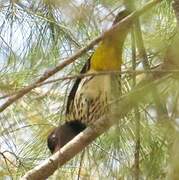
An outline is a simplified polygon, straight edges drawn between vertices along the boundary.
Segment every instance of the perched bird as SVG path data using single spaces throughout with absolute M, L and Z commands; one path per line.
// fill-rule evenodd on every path
M 63 124 L 53 130 L 48 137 L 48 146 L 51 152 L 54 153 L 62 147 L 88 126 L 92 124 L 96 120 L 109 111 L 110 105 L 108 108 L 108 104 L 113 101 L 120 96 L 120 75 L 108 74 L 97 76 L 90 76 L 82 78 L 78 78 L 74 84 L 69 94 L 67 102 L 66 112 L 66 116 L 68 120 Z M 99 44 L 97 48 L 93 54 L 88 60 L 82 69 L 80 73 L 94 73 L 112 71 L 121 71 L 123 45 L 127 34 L 129 30 L 129 26 L 113 33 L 103 39 Z M 113 25 L 120 21 L 130 13 L 126 10 L 123 10 L 117 15 Z

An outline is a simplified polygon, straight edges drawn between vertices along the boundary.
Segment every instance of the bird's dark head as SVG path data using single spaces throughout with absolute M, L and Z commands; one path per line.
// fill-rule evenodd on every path
M 48 137 L 47 142 L 48 147 L 52 154 L 56 152 L 71 140 L 78 134 L 83 131 L 86 127 L 86 125 L 82 123 L 78 120 L 73 120 L 75 121 L 68 121 L 64 123 L 64 124 L 57 127 L 50 133 Z
M 125 9 L 121 11 L 116 15 L 114 22 L 113 20 L 113 25 L 117 24 L 119 22 L 129 15 L 131 12 L 129 10 Z

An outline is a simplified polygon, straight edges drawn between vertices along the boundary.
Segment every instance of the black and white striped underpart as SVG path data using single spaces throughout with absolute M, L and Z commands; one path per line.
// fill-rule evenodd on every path
M 68 120 L 78 120 L 87 126 L 93 124 L 94 120 L 95 121 L 105 114 L 110 112 L 110 107 L 112 102 L 115 102 L 116 99 L 120 97 L 120 77 L 119 75 L 105 74 L 107 75 L 90 76 L 83 78 L 80 83 L 78 87 L 76 92 L 75 97 L 70 106 L 69 113 L 67 117 Z M 91 71 L 90 71 L 87 73 L 95 73 Z

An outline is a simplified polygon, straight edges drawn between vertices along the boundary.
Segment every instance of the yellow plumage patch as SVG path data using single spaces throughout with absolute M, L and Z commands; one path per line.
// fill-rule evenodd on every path
M 91 59 L 90 68 L 91 69 L 97 71 L 109 71 L 120 70 L 120 69 L 122 62 L 122 53 L 123 39 L 123 35 L 119 41 L 119 34 L 116 34 L 116 33 L 109 37 L 107 37 L 101 42 L 95 51 Z

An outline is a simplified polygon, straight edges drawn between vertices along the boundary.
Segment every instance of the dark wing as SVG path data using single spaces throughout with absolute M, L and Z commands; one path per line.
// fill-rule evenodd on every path
M 66 113 L 67 114 L 69 114 L 71 104 L 72 104 L 77 90 L 80 82 L 81 82 L 81 78 L 77 78 L 70 92 L 67 100 Z M 129 11 L 125 9 L 125 10 L 122 11 L 118 13 L 113 23 L 113 25 L 120 21 L 128 15 L 129 15 Z M 80 73 L 81 74 L 86 73 L 90 68 L 90 62 L 91 56 L 83 67 Z
M 80 82 L 81 82 L 81 78 L 77 78 L 74 84 L 73 85 L 73 86 L 68 96 L 66 110 L 66 114 L 69 114 L 71 104 L 72 104 L 77 90 Z M 83 74 L 87 72 L 90 68 L 90 61 L 91 57 L 90 57 L 85 64 L 80 72 L 80 74 Z

